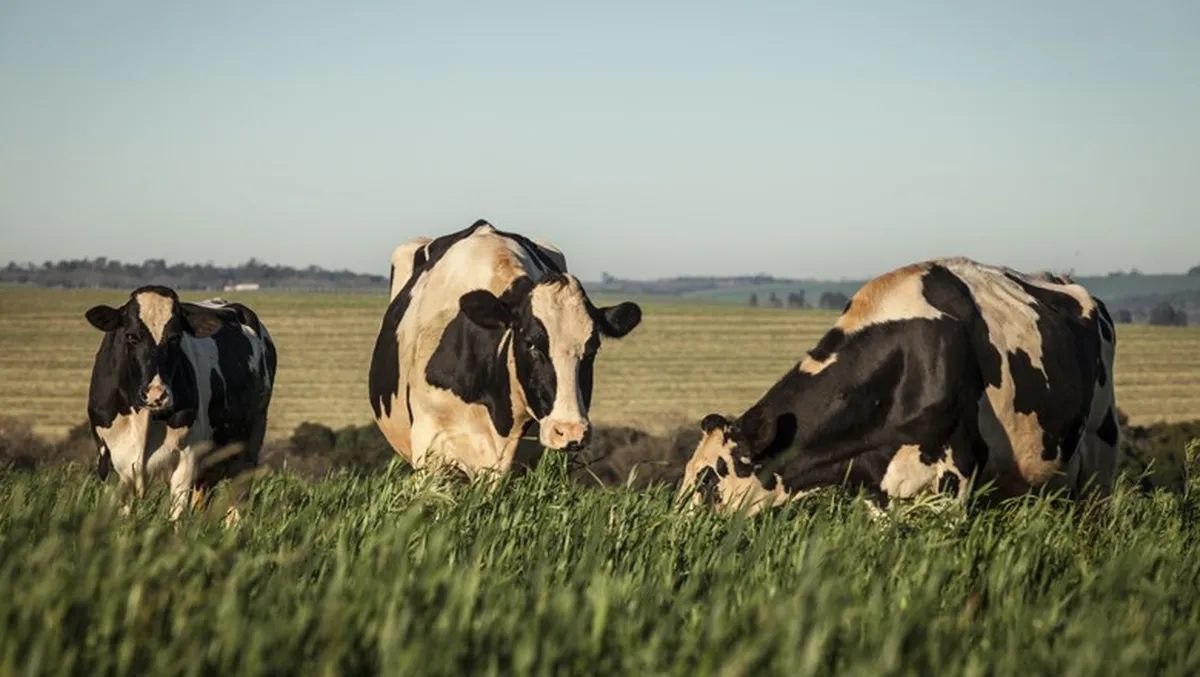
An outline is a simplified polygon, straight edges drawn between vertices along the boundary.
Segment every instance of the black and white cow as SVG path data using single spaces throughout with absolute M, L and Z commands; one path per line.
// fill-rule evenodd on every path
M 102 480 L 115 469 L 125 501 L 144 494 L 148 476 L 169 473 L 172 500 L 171 519 L 178 519 L 191 502 L 201 505 L 205 491 L 221 480 L 256 466 L 264 436 L 277 359 L 276 351 L 267 329 L 249 307 L 217 300 L 182 304 L 173 289 L 148 285 L 135 290 L 120 308 L 98 305 L 87 311 L 86 319 L 104 334 L 93 367 L 87 412 L 99 447 L 98 474 Z
M 539 423 L 539 443 L 548 449 L 576 451 L 588 442 L 594 362 L 603 337 L 622 338 L 640 324 L 641 308 L 630 302 L 600 309 L 593 305 L 578 280 L 567 272 L 564 258 L 557 249 L 516 234 L 501 232 L 483 220 L 466 229 L 437 239 L 419 238 L 399 247 L 392 256 L 391 302 L 383 319 L 374 350 L 369 377 L 370 400 L 376 422 L 395 450 L 417 469 L 434 465 L 456 467 L 472 477 L 483 471 L 502 474 L 511 470 L 521 436 L 532 423 Z
M 1076 496 L 1091 489 L 1107 494 L 1114 478 L 1118 440 L 1112 374 L 1115 343 L 1114 326 L 1103 304 L 1079 285 L 1048 275 L 1030 276 L 960 258 L 912 264 L 866 283 L 814 349 L 735 422 L 713 414 L 702 423 L 704 435 L 685 471 L 680 498 L 753 512 L 794 499 L 809 489 L 845 483 L 885 497 L 908 497 L 931 488 L 963 492 L 969 480 L 992 482 L 1000 497 L 1042 488 L 1064 489 Z

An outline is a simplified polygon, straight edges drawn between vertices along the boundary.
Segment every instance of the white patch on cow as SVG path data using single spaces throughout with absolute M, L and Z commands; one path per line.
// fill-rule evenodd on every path
M 879 488 L 890 497 L 903 499 L 910 498 L 927 489 L 931 486 L 936 476 L 936 469 L 931 465 L 926 465 L 921 461 L 919 447 L 915 445 L 905 445 L 900 447 L 889 463 Z
M 766 508 L 775 507 L 802 496 L 809 492 L 788 493 L 783 486 L 782 478 L 777 474 L 773 476 L 775 488 L 768 490 L 757 476 L 740 477 L 736 475 L 733 456 L 734 444 L 729 440 L 726 428 L 716 427 L 703 436 L 685 467 L 676 499 L 694 508 L 704 505 L 704 498 L 698 490 L 697 481 L 706 468 L 716 474 L 716 509 L 727 512 L 743 511 L 750 516 Z M 722 461 L 727 472 L 723 477 L 717 472 L 718 461 Z
M 395 248 L 391 256 L 391 285 L 389 299 L 394 299 L 408 282 L 413 272 L 414 257 L 419 250 L 426 248 L 432 240 L 427 237 L 417 237 Z
M 138 307 L 140 320 L 147 328 L 156 343 L 161 343 L 164 335 L 166 325 L 172 317 L 174 312 L 174 299 L 154 292 L 139 292 L 135 297 Z
M 815 375 L 837 362 L 838 358 L 837 353 L 832 353 L 824 360 L 818 361 L 809 355 L 804 358 L 799 365 L 798 370 L 808 374 Z
M 949 259 L 941 263 L 965 284 L 973 297 L 988 330 L 989 340 L 999 354 L 1001 382 L 999 386 L 989 385 L 985 392 L 991 412 L 999 425 L 997 431 L 1005 436 L 1017 475 L 1031 486 L 1041 486 L 1059 472 L 1059 460 L 1043 458 L 1043 429 L 1036 413 L 1016 412 L 1015 402 L 1016 390 L 1011 368 L 1012 356 L 1022 351 L 1028 357 L 1030 364 L 1048 380 L 1043 362 L 1042 335 L 1038 328 L 1037 300 L 1006 274 L 1018 275 L 1024 280 L 1030 279 L 1003 268 L 982 265 L 966 259 Z M 1005 482 L 1015 487 L 1014 477 Z M 996 446 L 995 442 L 989 441 L 989 446 Z
M 582 442 L 588 427 L 585 407 L 578 378 L 580 365 L 585 353 L 585 349 L 595 330 L 582 288 L 574 277 L 567 276 L 564 283 L 541 284 L 532 289 L 530 303 L 533 315 L 545 326 L 549 341 L 549 356 L 554 367 L 556 378 L 556 391 L 552 410 L 541 425 L 543 441 L 552 447 L 559 448 L 566 442 Z
M 942 312 L 928 303 L 923 293 L 922 275 L 929 269 L 927 265 L 918 264 L 904 267 L 882 275 L 866 283 L 852 298 L 849 309 L 840 316 L 835 325 L 848 336 L 869 326 L 912 319 L 937 319 L 943 316 Z

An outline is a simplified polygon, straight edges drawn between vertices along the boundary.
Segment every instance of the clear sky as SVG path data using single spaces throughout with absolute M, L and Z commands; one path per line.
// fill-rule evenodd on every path
M 580 276 L 765 273 L 801 277 L 861 277 L 921 258 L 961 254 L 1027 269 L 1180 271 L 1200 262 L 1200 2 L 769 2 L 213 2 L 0 1 L 0 259 L 41 260 L 73 257 L 238 262 L 248 258 L 386 273 L 391 247 L 413 236 L 449 233 L 480 219 L 559 244 Z

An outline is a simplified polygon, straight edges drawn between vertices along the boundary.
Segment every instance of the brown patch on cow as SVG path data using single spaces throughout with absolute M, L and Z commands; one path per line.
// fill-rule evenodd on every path
M 870 280 L 852 297 L 850 306 L 834 325 L 848 335 L 871 325 L 891 321 L 921 318 L 935 319 L 942 316 L 941 311 L 929 304 L 923 294 L 922 276 L 929 269 L 929 264 L 910 264 Z
M 139 293 L 135 297 L 138 307 L 139 317 L 150 333 L 156 343 L 161 343 L 166 326 L 174 314 L 175 302 L 173 298 L 159 294 L 155 292 L 148 291 Z

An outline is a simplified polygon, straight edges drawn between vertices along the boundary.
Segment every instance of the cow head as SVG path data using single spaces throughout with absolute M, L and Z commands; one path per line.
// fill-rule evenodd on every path
M 701 423 L 703 435 L 683 474 L 677 499 L 694 507 L 706 505 L 725 511 L 743 510 L 751 515 L 765 508 L 780 505 L 788 500 L 789 496 L 778 475 L 767 473 L 747 463 L 739 453 L 732 426 L 722 415 L 710 414 Z
M 591 400 L 594 362 L 602 337 L 621 338 L 636 328 L 642 318 L 639 306 L 629 302 L 602 308 L 593 305 L 576 278 L 568 274 L 554 274 L 535 283 L 522 276 L 500 298 L 486 290 L 471 291 L 460 298 L 460 308 L 468 320 L 484 328 L 503 329 L 510 334 L 517 379 L 523 391 L 528 413 L 540 423 L 540 444 L 551 449 L 571 451 L 582 449 L 589 439 L 588 412 Z
M 175 383 L 191 376 L 181 345 L 184 334 L 203 339 L 221 328 L 220 318 L 191 307 L 185 312 L 173 290 L 158 286 L 146 286 L 134 291 L 127 302 L 118 309 L 102 304 L 89 309 L 85 315 L 91 325 L 107 334 L 105 341 L 120 392 L 125 393 L 131 407 L 161 414 L 172 410 L 175 400 Z

